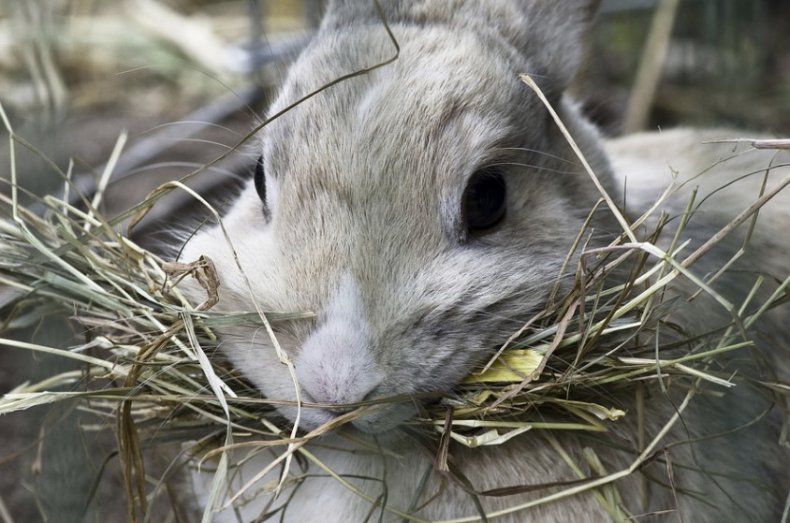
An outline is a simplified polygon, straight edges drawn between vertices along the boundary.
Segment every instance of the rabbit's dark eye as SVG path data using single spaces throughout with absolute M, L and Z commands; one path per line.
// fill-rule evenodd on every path
M 261 155 L 257 161 L 254 177 L 254 182 L 256 190 L 260 198 L 264 205 L 266 205 L 266 189 L 264 171 L 263 161 L 263 157 Z
M 503 219 L 506 209 L 506 185 L 502 173 L 496 168 L 488 168 L 481 169 L 474 173 L 470 179 L 463 198 L 463 215 L 467 229 L 471 233 L 487 230 L 495 226 Z

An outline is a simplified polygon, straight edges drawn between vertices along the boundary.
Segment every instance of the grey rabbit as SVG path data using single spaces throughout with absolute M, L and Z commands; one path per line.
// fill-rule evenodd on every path
M 393 62 L 341 81 L 292 108 L 261 130 L 258 171 L 223 218 L 224 229 L 206 225 L 188 240 L 179 259 L 190 262 L 205 254 L 214 262 L 222 284 L 216 311 L 313 311 L 317 318 L 276 325 L 278 347 L 263 327 L 220 329 L 221 351 L 267 399 L 296 401 L 293 376 L 277 355 L 279 347 L 293 360 L 301 401 L 340 406 L 300 409 L 299 427 L 307 432 L 346 412 L 340 405 L 378 398 L 449 392 L 544 304 L 576 235 L 601 195 L 541 100 L 517 75 L 528 72 L 554 107 L 609 195 L 630 216 L 638 216 L 655 201 L 676 171 L 681 180 L 697 174 L 734 150 L 732 144 L 700 145 L 724 133 L 678 130 L 605 141 L 565 92 L 583 58 L 585 37 L 598 3 L 591 0 L 381 0 L 381 12 L 368 0 L 333 0 L 314 39 L 291 66 L 270 115 L 342 76 L 389 60 L 397 53 L 381 15 L 401 48 Z M 417 399 L 378 409 L 306 447 L 316 459 L 345 478 L 346 486 L 314 464 L 303 478 L 296 467 L 276 499 L 272 497 L 281 469 L 275 468 L 238 500 L 241 520 L 252 521 L 265 510 L 288 504 L 276 518 L 297 522 L 403 521 L 406 513 L 418 520 L 477 521 L 482 509 L 495 521 L 567 522 L 633 518 L 640 521 L 779 521 L 790 487 L 788 449 L 779 445 L 781 421 L 765 392 L 744 380 L 722 397 L 698 395 L 665 441 L 666 449 L 634 473 L 616 482 L 618 510 L 608 512 L 598 498 L 615 492 L 603 487 L 535 506 L 528 503 L 561 487 L 486 496 L 484 492 L 522 485 L 542 485 L 579 480 L 546 437 L 534 430 L 490 449 L 451 446 L 451 462 L 469 483 L 463 485 L 434 469 L 434 458 L 403 428 L 421 409 Z M 773 152 L 746 153 L 689 184 L 711 195 L 689 225 L 693 237 L 703 241 L 759 196 L 762 175 L 749 176 L 721 191 L 713 191 L 745 173 L 768 168 Z M 742 267 L 783 278 L 788 274 L 790 198 L 783 193 L 761 211 L 761 219 Z M 608 473 L 628 468 L 636 454 L 633 397 L 618 398 L 628 414 L 608 434 L 592 436 L 559 431 L 555 440 L 580 464 L 585 447 L 593 448 Z M 770 312 L 757 329 L 761 352 L 780 377 L 788 377 L 788 306 Z M 723 318 L 704 296 L 694 300 L 680 299 L 671 319 L 691 332 L 704 333 Z M 717 269 L 739 246 L 744 232 L 736 232 L 692 268 L 700 276 Z M 606 246 L 621 230 L 604 204 L 595 213 L 590 247 Z M 739 304 L 754 281 L 733 270 L 718 279 L 717 288 Z M 648 389 L 647 407 L 661 423 L 676 412 L 677 396 Z M 278 452 L 259 454 L 242 467 L 245 482 L 274 458 Z M 682 214 L 690 191 L 680 191 L 664 205 L 670 217 Z M 194 473 L 196 504 L 206 503 L 207 476 Z M 741 375 L 758 372 L 734 357 L 726 372 Z M 183 283 L 196 303 L 205 299 L 205 292 L 195 283 Z M 769 189 L 790 172 L 786 165 L 769 173 Z M 238 521 L 230 508 L 214 515 L 216 521 Z M 298 409 L 283 406 L 279 411 L 293 423 Z M 680 286 L 675 292 L 682 298 L 693 291 Z M 648 435 L 660 428 L 647 420 Z

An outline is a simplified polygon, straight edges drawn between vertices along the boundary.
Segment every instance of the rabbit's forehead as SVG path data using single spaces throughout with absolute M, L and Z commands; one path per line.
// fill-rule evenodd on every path
M 522 131 L 513 127 L 515 113 L 523 114 L 530 102 L 526 87 L 517 80 L 512 64 L 504 59 L 494 59 L 481 49 L 482 42 L 473 35 L 461 35 L 436 28 L 429 33 L 404 30 L 400 33 L 402 48 L 398 59 L 391 64 L 332 86 L 283 115 L 264 131 L 264 155 L 269 175 L 286 183 L 320 183 L 316 178 L 342 183 L 360 183 L 362 176 L 369 184 L 434 186 L 438 183 L 453 183 L 468 176 L 498 146 L 513 145 L 506 142 Z M 386 34 L 374 33 L 363 39 L 367 46 L 352 38 L 331 40 L 334 45 L 309 52 L 295 65 L 272 112 L 276 112 L 306 94 L 351 71 L 383 61 L 394 52 Z

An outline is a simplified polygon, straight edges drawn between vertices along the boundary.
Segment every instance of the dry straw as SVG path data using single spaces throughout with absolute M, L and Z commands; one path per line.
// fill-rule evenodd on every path
M 279 489 L 288 482 L 291 458 L 309 462 L 375 505 L 379 501 L 318 460 L 308 445 L 315 436 L 337 428 L 383 402 L 413 400 L 399 397 L 364 404 L 306 435 L 283 425 L 274 408 L 278 403 L 262 397 L 214 352 L 218 341 L 212 329 L 237 324 L 271 325 L 313 317 L 309 312 L 239 311 L 230 315 L 211 312 L 221 288 L 210 259 L 174 264 L 138 246 L 98 212 L 106 184 L 126 138 L 119 139 L 94 197 L 79 207 L 68 204 L 72 171 L 62 173 L 64 194 L 40 198 L 47 214 L 38 216 L 21 205 L 13 154 L 17 143 L 36 150 L 17 136 L 0 105 L 0 115 L 10 135 L 10 198 L 2 196 L 0 227 L 0 289 L 4 297 L 2 330 L 9 330 L 29 314 L 67 314 L 85 334 L 85 343 L 67 348 L 49 347 L 3 338 L 0 345 L 58 355 L 82 364 L 82 370 L 63 372 L 36 383 L 25 382 L 0 399 L 0 414 L 81 397 L 83 408 L 109 421 L 115 428 L 133 519 L 147 519 L 152 499 L 165 490 L 160 483 L 152 488 L 145 481 L 146 460 L 142 449 L 175 440 L 189 442 L 184 454 L 217 467 L 203 520 L 211 519 L 211 510 L 236 501 L 269 470 L 284 463 Z M 713 371 L 711 363 L 727 353 L 751 347 L 748 330 L 767 310 L 787 299 L 789 276 L 762 303 L 755 303 L 760 277 L 743 303 L 730 303 L 691 270 L 694 262 L 742 222 L 752 227 L 761 206 L 790 182 L 788 178 L 760 197 L 718 233 L 691 253 L 684 235 L 685 214 L 669 247 L 663 250 L 653 243 L 665 221 L 657 210 L 676 187 L 669 187 L 648 213 L 630 224 L 605 192 L 565 127 L 545 102 L 601 193 L 602 201 L 622 226 L 622 236 L 606 248 L 587 249 L 588 226 L 580 230 L 562 273 L 576 273 L 572 289 L 560 291 L 559 280 L 542 310 L 493 352 L 489 362 L 446 396 L 426 398 L 423 416 L 413 422 L 437 436 L 437 468 L 447 471 L 451 440 L 469 447 L 497 445 L 531 430 L 543 430 L 558 453 L 584 480 L 524 504 L 485 517 L 493 517 L 594 489 L 598 499 L 614 517 L 620 517 L 612 497 L 601 494 L 617 480 L 634 472 L 650 457 L 679 419 L 700 386 L 728 388 L 734 385 L 730 377 Z M 588 480 L 553 436 L 558 431 L 607 431 L 627 414 L 608 401 L 607 389 L 638 395 L 648 381 L 662 385 L 675 377 L 692 383 L 678 408 L 651 440 L 642 441 L 641 451 L 628 468 Z M 685 340 L 694 350 L 638 345 L 641 334 L 655 329 L 663 314 L 663 293 L 678 277 L 692 282 L 733 317 L 729 326 L 704 342 Z M 282 448 L 280 457 L 236 492 L 226 492 L 234 467 L 232 450 Z M 179 280 L 195 277 L 207 292 L 202 304 L 191 304 L 178 289 Z M 134 208 L 140 214 L 153 206 L 164 191 L 187 188 L 174 181 Z M 649 221 L 657 224 L 655 231 L 639 241 L 635 230 Z M 753 143 L 754 147 L 787 147 L 787 141 Z M 788 385 L 769 383 L 771 390 L 788 393 Z M 650 415 L 637 400 L 637 420 Z M 422 521 L 413 515 L 386 509 L 407 520 Z M 543 96 L 528 76 L 522 79 Z M 455 521 L 477 521 L 480 514 Z M 243 444 L 233 438 L 244 433 Z

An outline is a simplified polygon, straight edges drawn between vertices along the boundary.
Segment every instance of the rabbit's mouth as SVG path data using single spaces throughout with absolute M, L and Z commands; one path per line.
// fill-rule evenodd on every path
M 370 434 L 382 434 L 390 432 L 414 418 L 415 414 L 415 406 L 408 404 L 398 403 L 384 406 L 379 405 L 372 408 L 363 407 L 361 415 L 350 422 L 353 427 L 363 432 Z
M 344 404 L 330 405 L 313 402 L 308 393 L 302 393 L 302 399 L 303 403 L 297 414 L 297 409 L 293 407 L 281 409 L 285 415 L 303 431 L 320 433 L 344 427 L 352 427 L 364 433 L 378 435 L 390 432 L 414 419 L 418 411 L 416 400 L 397 398 L 371 401 L 358 404 Z

